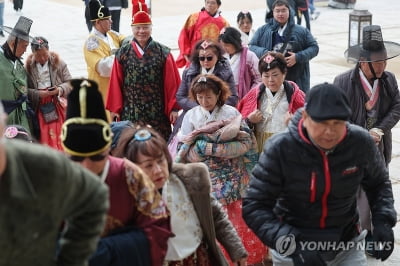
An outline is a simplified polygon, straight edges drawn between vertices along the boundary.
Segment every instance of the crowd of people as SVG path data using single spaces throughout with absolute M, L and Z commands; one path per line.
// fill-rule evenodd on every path
M 383 261 L 393 253 L 396 214 L 388 170 L 392 149 L 391 130 L 400 119 L 400 97 L 395 75 L 385 70 L 387 60 L 400 55 L 400 44 L 383 40 L 380 25 L 370 25 L 363 28 L 362 43 L 348 48 L 346 56 L 357 61 L 355 68 L 337 76 L 332 83 L 328 82 L 311 87 L 309 61 L 318 55 L 319 47 L 308 25 L 301 27 L 301 16 L 309 20 L 309 2 L 281 0 L 268 1 L 266 24 L 256 29 L 252 29 L 253 19 L 249 11 L 239 11 L 235 27 L 221 15 L 221 0 L 205 0 L 203 9 L 187 18 L 179 34 L 179 57 L 174 59 L 170 48 L 152 38 L 153 23 L 146 1 L 132 0 L 131 35 L 118 33 L 120 10 L 127 7 L 126 1 L 85 0 L 89 36 L 82 44 L 87 70 L 87 78 L 74 79 L 62 57 L 50 49 L 49 41 L 43 36 L 30 37 L 31 19 L 21 15 L 14 27 L 2 27 L 8 36 L 0 51 L 0 230 L 6 234 L 0 240 L 0 265 L 84 265 L 97 266 L 148 265 L 157 266 L 266 265 L 269 261 L 276 265 L 367 265 L 367 255 Z M 330 243 L 329 247 L 306 245 L 312 242 Z M 22 56 L 29 46 L 32 53 L 22 62 Z M 358 243 L 371 243 L 360 250 Z

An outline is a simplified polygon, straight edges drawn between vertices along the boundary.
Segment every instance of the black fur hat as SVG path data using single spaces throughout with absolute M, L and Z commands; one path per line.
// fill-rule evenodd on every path
M 103 101 L 96 82 L 88 79 L 73 79 L 70 82 L 73 89 L 68 97 L 68 101 L 66 119 L 62 127 L 61 139 L 64 150 L 71 155 L 87 157 L 101 153 L 110 147 L 112 140 L 112 134 L 110 126 L 108 122 Z

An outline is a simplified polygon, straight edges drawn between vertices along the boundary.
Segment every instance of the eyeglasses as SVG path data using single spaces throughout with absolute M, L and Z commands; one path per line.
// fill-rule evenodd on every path
M 286 6 L 285 8 L 278 9 L 274 9 L 273 12 L 274 13 L 280 13 L 284 14 L 289 12 L 289 10 Z
M 205 57 L 204 56 L 200 56 L 198 57 L 200 61 L 206 61 L 204 60 L 211 61 L 213 60 L 213 56 L 209 56 Z
M 96 154 L 98 155 L 86 156 L 81 156 L 71 155 L 70 158 L 73 161 L 77 162 L 81 162 L 85 160 L 87 158 L 89 158 L 89 160 L 97 162 L 102 160 L 108 155 L 104 154 Z

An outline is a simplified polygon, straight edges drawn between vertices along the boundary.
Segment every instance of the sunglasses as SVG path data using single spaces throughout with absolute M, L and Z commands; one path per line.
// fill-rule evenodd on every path
M 108 155 L 102 154 L 96 154 L 98 155 L 88 156 L 79 156 L 71 155 L 70 158 L 72 161 L 77 162 L 81 162 L 87 158 L 89 158 L 89 160 L 97 162 L 102 160 Z
M 199 56 L 199 60 L 202 61 L 208 60 L 206 61 L 212 61 L 213 60 L 213 56 L 209 56 L 205 57 L 203 56 Z

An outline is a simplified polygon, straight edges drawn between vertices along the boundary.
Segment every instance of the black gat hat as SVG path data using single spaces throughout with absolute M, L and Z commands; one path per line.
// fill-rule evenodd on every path
M 318 122 L 332 119 L 343 120 L 347 121 L 350 117 L 352 112 L 346 95 L 342 90 L 333 84 L 324 83 L 315 86 L 309 90 L 306 96 L 306 100 L 305 109 L 308 115 L 314 120 Z
M 350 60 L 361 62 L 373 62 L 387 60 L 395 57 L 400 55 L 400 44 L 393 42 L 387 41 L 383 41 L 382 33 L 380 25 L 368 25 L 363 28 L 363 38 L 362 43 L 352 46 L 345 51 L 345 57 Z
M 88 79 L 73 79 L 70 82 L 73 89 L 68 97 L 68 101 L 66 119 L 62 127 L 61 138 L 62 145 L 65 151 L 72 155 L 86 157 L 101 153 L 110 147 L 112 140 L 112 134 L 110 126 L 108 122 L 103 101 L 96 82 Z
M 24 16 L 20 16 L 17 22 L 13 28 L 7 26 L 3 26 L 3 30 L 11 35 L 28 42 L 31 42 L 33 38 L 29 35 L 31 26 L 33 22 L 34 21 Z

